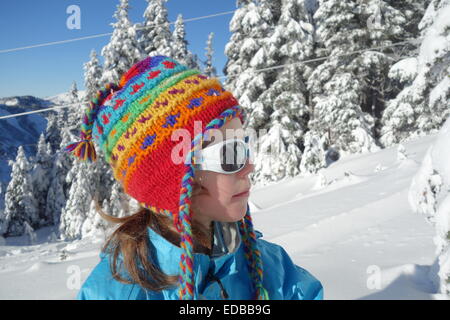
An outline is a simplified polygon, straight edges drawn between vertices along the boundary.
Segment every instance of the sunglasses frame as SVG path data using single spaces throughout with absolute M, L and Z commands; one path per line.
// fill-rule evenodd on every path
M 194 166 L 199 170 L 206 170 L 226 174 L 232 174 L 241 171 L 249 159 L 252 163 L 253 157 L 253 153 L 249 143 L 250 137 L 245 135 L 244 140 L 239 138 L 235 138 L 224 140 L 216 144 L 207 147 L 198 152 L 199 154 L 198 158 L 200 162 Z M 226 171 L 222 169 L 221 158 L 220 152 L 223 146 L 230 143 L 234 143 L 237 142 L 243 145 L 245 150 L 245 160 L 241 168 L 237 170 L 233 171 Z

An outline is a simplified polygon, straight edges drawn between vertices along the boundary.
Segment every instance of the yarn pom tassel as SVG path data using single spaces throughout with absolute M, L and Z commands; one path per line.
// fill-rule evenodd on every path
M 80 159 L 80 160 L 85 161 L 87 160 L 91 162 L 95 162 L 97 157 L 93 142 L 91 139 L 86 139 L 88 140 L 84 140 L 67 145 L 64 150 L 67 152 L 71 153 Z

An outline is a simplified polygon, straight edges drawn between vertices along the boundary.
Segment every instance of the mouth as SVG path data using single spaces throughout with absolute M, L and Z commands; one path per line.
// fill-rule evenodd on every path
M 233 195 L 233 197 L 244 197 L 249 196 L 250 192 L 249 193 L 250 189 L 247 190 L 238 194 Z

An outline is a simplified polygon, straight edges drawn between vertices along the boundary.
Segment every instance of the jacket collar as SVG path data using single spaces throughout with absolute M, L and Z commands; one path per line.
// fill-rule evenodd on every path
M 193 253 L 194 266 L 194 270 L 196 286 L 200 286 L 209 272 L 213 274 L 218 278 L 236 273 L 243 268 L 242 264 L 246 263 L 245 259 L 235 259 L 239 250 L 243 250 L 243 243 L 239 231 L 237 222 L 222 222 L 214 221 L 213 228 L 214 232 L 211 255 L 207 255 L 202 253 Z M 173 244 L 162 236 L 149 227 L 147 227 L 150 243 L 157 264 L 164 273 L 173 275 L 181 272 L 179 264 L 183 249 Z

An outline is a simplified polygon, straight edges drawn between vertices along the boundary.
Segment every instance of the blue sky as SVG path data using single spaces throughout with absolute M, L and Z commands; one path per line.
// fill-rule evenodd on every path
M 0 50 L 8 49 L 99 34 L 112 32 L 111 23 L 115 22 L 114 14 L 119 0 L 16 0 L 12 1 L 0 1 Z M 43 98 L 68 91 L 73 81 L 76 81 L 79 90 L 84 90 L 83 64 L 90 60 L 90 50 L 95 49 L 99 56 L 102 48 L 110 41 L 110 35 L 102 37 L 12 52 L 0 53 L 0 97 L 31 95 Z M 191 51 L 204 60 L 206 43 L 209 33 L 214 31 L 214 64 L 220 77 L 225 61 L 224 48 L 230 37 L 229 26 L 232 14 L 185 23 L 186 37 Z M 166 4 L 171 22 L 176 20 L 177 15 L 181 13 L 185 19 L 228 11 L 235 10 L 235 0 L 169 0 Z M 144 0 L 130 0 L 129 18 L 134 23 L 141 22 L 148 2 Z M 70 15 L 65 11 L 70 4 L 80 6 L 81 16 L 81 29 L 67 29 L 66 22 Z

